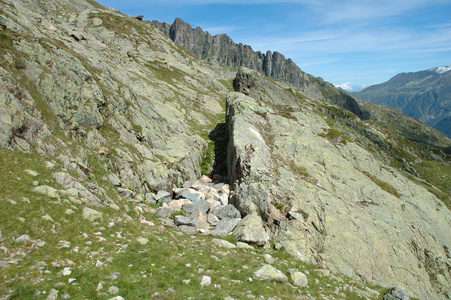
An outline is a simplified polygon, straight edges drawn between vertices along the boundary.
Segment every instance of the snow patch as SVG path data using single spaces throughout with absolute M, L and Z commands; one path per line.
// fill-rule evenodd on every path
M 451 66 L 444 66 L 436 68 L 436 72 L 440 74 L 447 72 L 451 70 Z

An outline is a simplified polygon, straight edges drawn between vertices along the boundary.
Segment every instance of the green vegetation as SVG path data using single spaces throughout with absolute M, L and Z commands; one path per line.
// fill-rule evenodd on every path
M 322 133 L 318 135 L 329 140 L 331 143 L 336 144 L 342 144 L 346 145 L 348 141 L 350 141 L 352 140 L 348 137 L 344 135 L 339 131 L 333 128 L 328 128 L 327 131 L 327 133 Z
M 390 184 L 379 179 L 375 176 L 371 174 L 366 171 L 360 170 L 360 172 L 364 174 L 369 178 L 377 185 L 383 190 L 388 193 L 392 194 L 393 196 L 398 197 L 402 195 L 391 185 Z

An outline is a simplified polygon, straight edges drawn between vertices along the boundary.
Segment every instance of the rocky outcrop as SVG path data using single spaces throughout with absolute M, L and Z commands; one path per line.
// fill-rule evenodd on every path
M 91 170 L 97 174 L 103 169 L 116 173 L 122 185 L 137 192 L 146 193 L 163 189 L 172 189 L 173 184 L 200 177 L 199 167 L 207 144 L 200 134 L 203 129 L 216 126 L 216 120 L 225 113 L 221 107 L 225 97 L 226 89 L 218 80 L 223 75 L 221 71 L 197 60 L 182 50 L 177 48 L 163 35 L 150 25 L 135 18 L 128 18 L 120 13 L 83 1 L 77 1 L 66 7 L 57 1 L 50 1 L 44 5 L 30 5 L 15 0 L 13 5 L 7 5 L 2 8 L 0 87 L 0 146 L 25 151 L 36 150 L 45 155 L 59 156 L 63 162 L 76 161 L 81 172 Z M 69 144 L 71 140 L 82 146 L 78 151 L 73 151 Z M 67 11 L 63 17 L 52 13 L 59 10 Z M 96 167 L 91 164 L 100 161 Z
M 229 179 L 233 189 L 230 201 L 240 210 L 242 215 L 260 215 L 272 233 L 276 247 L 282 247 L 300 260 L 317 263 L 332 271 L 389 287 L 398 285 L 405 286 L 415 297 L 426 298 L 443 297 L 451 279 L 447 270 L 450 263 L 449 258 L 451 218 L 450 212 L 436 196 L 398 170 L 391 167 L 379 158 L 379 154 L 369 150 L 371 146 L 360 144 L 366 138 L 358 133 L 347 130 L 347 135 L 336 133 L 342 128 L 339 123 L 323 117 L 315 112 L 315 106 L 300 100 L 297 104 L 291 95 L 284 96 L 286 92 L 277 86 L 266 88 L 269 83 L 268 79 L 242 76 L 246 81 L 234 83 L 245 93 L 230 93 L 227 100 L 228 160 Z M 446 279 L 436 280 L 438 274 L 445 274 Z M 370 130 L 379 132 L 377 125 Z M 444 286 L 438 282 L 448 282 Z

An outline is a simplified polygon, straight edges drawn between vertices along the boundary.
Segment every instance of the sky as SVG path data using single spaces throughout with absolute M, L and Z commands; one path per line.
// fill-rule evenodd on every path
M 373 84 L 384 82 L 400 72 L 414 72 L 436 67 L 451 65 L 451 0 L 280 0 L 192 0 L 96 0 L 102 5 L 112 7 L 131 16 L 144 15 L 144 19 L 172 23 L 177 16 L 195 28 L 198 26 L 213 35 L 225 33 L 237 43 L 247 44 L 255 51 L 278 51 L 287 58 L 291 58 L 303 71 L 323 79 L 349 91 L 356 91 Z

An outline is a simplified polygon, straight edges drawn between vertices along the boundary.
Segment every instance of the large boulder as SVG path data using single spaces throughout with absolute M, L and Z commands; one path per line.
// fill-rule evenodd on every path
M 254 243 L 260 246 L 264 245 L 269 241 L 269 236 L 264 227 L 261 218 L 257 215 L 248 215 L 242 219 L 235 229 L 232 235 L 238 240 L 244 242 L 250 243 Z
M 259 280 L 274 281 L 283 282 L 288 280 L 287 276 L 283 274 L 283 272 L 268 264 L 261 267 L 256 271 L 253 274 L 253 278 Z

